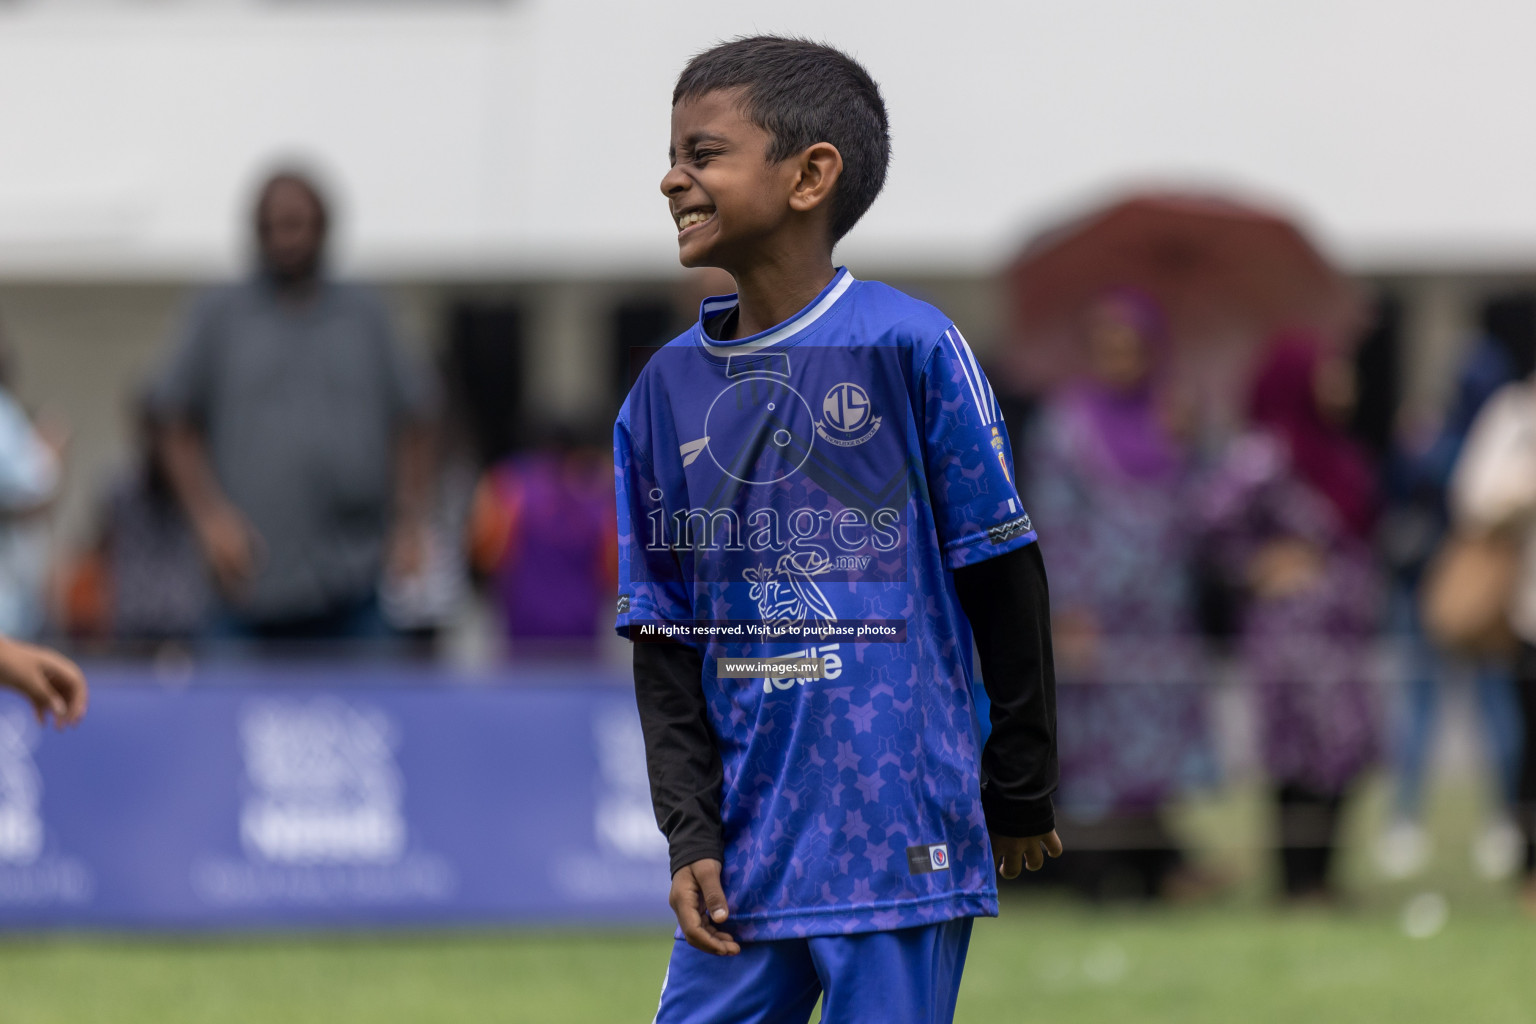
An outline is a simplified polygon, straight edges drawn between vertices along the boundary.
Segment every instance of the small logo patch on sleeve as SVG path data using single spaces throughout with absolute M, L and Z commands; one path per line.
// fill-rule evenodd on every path
M 988 529 L 989 538 L 993 544 L 1001 544 L 1030 532 L 1034 528 L 1030 517 L 1027 513 Z
M 946 843 L 911 846 L 906 850 L 910 873 L 914 875 L 949 870 L 949 857 Z
M 630 595 L 626 593 L 619 595 L 617 599 L 616 612 L 620 615 L 628 613 L 630 609 Z

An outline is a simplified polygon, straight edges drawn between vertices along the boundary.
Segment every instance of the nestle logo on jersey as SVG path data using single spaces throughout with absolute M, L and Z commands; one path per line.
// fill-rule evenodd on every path
M 1030 532 L 1033 528 L 1029 515 L 1025 514 L 988 529 L 988 537 L 993 544 L 1001 544 Z
M 787 677 L 764 676 L 763 693 L 769 693 L 791 689 L 798 685 L 806 685 L 812 678 L 835 679 L 841 675 L 842 659 L 839 653 L 840 645 L 835 643 L 818 646 L 811 646 L 787 656 L 782 656 L 782 660 L 798 660 L 819 659 L 823 663 L 821 676 Z

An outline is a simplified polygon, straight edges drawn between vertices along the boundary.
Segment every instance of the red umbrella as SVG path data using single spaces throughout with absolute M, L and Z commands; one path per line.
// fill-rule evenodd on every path
M 1013 303 L 1013 350 L 1010 367 L 1016 383 L 1032 389 L 1051 385 L 1081 368 L 1078 334 L 1082 316 L 1095 297 L 1114 287 L 1135 286 L 1157 298 L 1165 308 L 1180 364 L 1225 367 L 1243 362 L 1254 346 L 1279 327 L 1308 326 L 1334 342 L 1349 343 L 1362 325 L 1364 305 L 1358 289 L 1329 263 L 1293 223 L 1283 215 L 1219 197 L 1202 195 L 1144 194 L 1126 198 L 1036 237 L 1007 271 Z

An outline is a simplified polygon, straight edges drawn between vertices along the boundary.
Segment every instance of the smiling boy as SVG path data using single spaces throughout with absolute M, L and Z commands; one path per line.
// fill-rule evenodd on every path
M 796 39 L 753 37 L 726 42 L 692 59 L 674 89 L 669 170 L 660 183 L 676 224 L 682 265 L 721 267 L 733 275 L 738 293 L 705 300 L 698 323 L 659 352 L 640 375 L 615 424 L 621 580 L 616 628 L 634 643 L 634 671 L 656 817 L 669 842 L 678 933 L 656 1020 L 664 1024 L 805 1021 L 819 996 L 826 1022 L 951 1021 L 973 919 L 998 913 L 994 869 L 1008 879 L 1060 853 L 1050 798 L 1056 783 L 1054 695 L 1046 585 L 1034 529 L 1016 493 L 1011 452 L 995 398 L 959 330 L 935 308 L 834 266 L 831 252 L 882 190 L 889 158 L 888 118 L 877 86 L 861 66 L 838 50 Z M 974 636 L 992 705 L 990 738 L 980 750 L 969 657 Z

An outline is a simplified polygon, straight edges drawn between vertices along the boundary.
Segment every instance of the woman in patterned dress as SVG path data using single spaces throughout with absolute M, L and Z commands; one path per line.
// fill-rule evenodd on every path
M 1187 786 L 1209 775 L 1205 680 L 1196 625 L 1192 561 L 1200 530 L 1189 512 L 1191 459 L 1171 423 L 1161 378 L 1169 347 L 1161 310 L 1149 297 L 1126 288 L 1101 297 L 1086 318 L 1089 374 L 1050 400 L 1032 434 L 1030 508 L 1044 538 L 1042 552 L 1050 565 L 1058 692 L 1058 739 L 1062 774 L 1057 808 L 1074 833 L 1073 880 L 1090 894 L 1155 896 L 1178 893 L 1194 878 L 1163 821 L 1163 805 Z
M 1370 650 L 1380 621 L 1381 587 L 1370 541 L 1377 514 L 1377 487 L 1367 455 L 1344 428 L 1354 400 L 1350 366 L 1305 333 L 1287 332 L 1272 339 L 1251 387 L 1248 412 L 1251 431 L 1233 442 L 1205 498 L 1213 559 L 1227 570 L 1232 586 L 1245 597 L 1240 618 L 1239 659 L 1253 688 L 1261 755 L 1276 805 L 1284 895 L 1305 901 L 1332 896 L 1329 870 L 1342 806 L 1350 786 L 1378 754 L 1380 724 L 1369 671 Z

